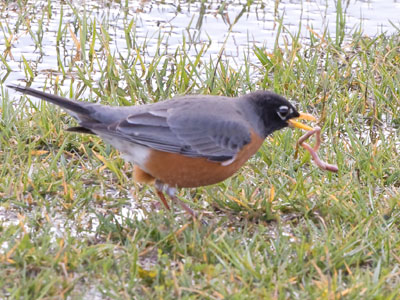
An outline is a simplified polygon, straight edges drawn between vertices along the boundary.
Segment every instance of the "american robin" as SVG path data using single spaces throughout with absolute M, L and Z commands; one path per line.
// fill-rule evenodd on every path
M 194 216 L 194 212 L 176 197 L 176 188 L 207 186 L 220 182 L 234 174 L 260 147 L 267 136 L 275 131 L 288 126 L 309 130 L 313 128 L 293 120 L 298 119 L 316 120 L 311 115 L 299 113 L 290 102 L 281 96 L 269 91 L 257 91 L 235 98 L 221 96 L 201 95 L 184 96 L 161 102 L 137 106 L 115 107 L 73 100 L 46 93 L 27 87 L 8 85 L 8 87 L 29 95 L 46 100 L 63 108 L 78 121 L 79 126 L 66 129 L 70 131 L 98 135 L 121 152 L 124 158 L 135 165 L 135 181 L 145 183 L 154 182 L 157 193 L 168 210 L 169 206 L 164 196 L 163 191 L 174 201 L 180 203 L 185 210 Z

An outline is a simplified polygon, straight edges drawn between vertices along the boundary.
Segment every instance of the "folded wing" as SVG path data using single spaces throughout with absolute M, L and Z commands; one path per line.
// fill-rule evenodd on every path
M 201 103 L 197 109 L 191 107 L 190 111 L 186 110 L 184 105 L 176 108 L 162 108 L 158 109 L 154 107 L 150 110 L 143 112 L 134 113 L 125 118 L 111 124 L 87 123 L 83 122 L 80 125 L 94 132 L 107 140 L 107 136 L 116 137 L 161 151 L 182 154 L 191 157 L 204 157 L 214 161 L 224 161 L 232 159 L 244 145 L 249 144 L 251 135 L 249 126 L 238 116 L 238 112 L 232 110 L 230 114 L 226 114 L 226 107 L 222 116 L 217 112 L 220 110 L 208 111 L 201 108 Z

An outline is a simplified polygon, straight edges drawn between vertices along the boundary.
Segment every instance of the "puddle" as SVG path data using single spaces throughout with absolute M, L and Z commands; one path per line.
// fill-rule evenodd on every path
M 79 31 L 76 18 L 72 8 L 79 12 L 80 19 L 86 14 L 88 28 L 96 19 L 97 35 L 101 35 L 100 23 L 110 35 L 110 53 L 119 53 L 125 57 L 132 55 L 127 47 L 125 28 L 132 22 L 131 36 L 135 36 L 136 47 L 143 50 L 143 57 L 147 63 L 152 59 L 157 51 L 173 54 L 178 47 L 182 47 L 184 40 L 190 56 L 195 56 L 205 45 L 207 49 L 202 60 L 216 60 L 220 52 L 221 48 L 225 48 L 223 59 L 229 59 L 231 65 L 242 65 L 246 55 L 252 63 L 258 63 L 252 50 L 254 46 L 265 47 L 270 50 L 274 45 L 280 19 L 287 30 L 281 36 L 282 44 L 285 37 L 300 31 L 303 42 L 307 43 L 310 27 L 317 33 L 322 35 L 326 27 L 333 36 L 336 30 L 336 8 L 334 0 L 294 1 L 287 0 L 281 1 L 270 0 L 268 1 L 255 1 L 247 7 L 247 1 L 217 1 L 210 3 L 179 1 L 130 1 L 126 7 L 122 4 L 105 1 L 87 1 L 85 6 L 81 6 L 81 2 L 73 1 L 71 6 L 60 1 L 51 1 L 51 16 L 48 15 L 48 1 L 29 1 L 25 8 L 31 29 L 32 36 L 19 22 L 20 10 L 17 3 L 2 4 L 9 8 L 1 10 L 0 15 L 3 25 L 13 30 L 18 22 L 19 29 L 12 41 L 11 53 L 6 60 L 12 71 L 9 75 L 3 67 L 0 71 L 0 78 L 7 78 L 7 83 L 25 80 L 26 77 L 22 61 L 24 57 L 37 72 L 32 87 L 41 87 L 49 78 L 54 80 L 59 71 L 58 66 L 60 60 L 67 69 L 76 53 L 76 46 L 69 31 L 74 31 L 79 40 Z M 400 3 L 395 0 L 355 1 L 342 1 L 346 19 L 346 31 L 350 32 L 362 24 L 363 33 L 371 36 L 384 32 L 388 34 L 396 32 L 395 27 L 389 23 L 391 19 L 397 27 Z M 61 6 L 63 10 L 62 28 L 67 26 L 57 51 L 56 43 L 61 14 Z M 69 87 L 71 77 L 75 77 L 72 71 L 63 82 L 62 86 Z M 5 40 L 0 40 L 0 52 L 5 53 Z M 36 48 L 34 39 L 42 39 L 41 48 Z M 95 47 L 99 55 L 103 51 L 97 40 Z M 94 71 L 92 80 L 96 81 L 100 72 Z M 43 26 L 43 35 L 37 34 L 39 26 Z M 98 56 L 103 68 L 106 61 L 101 61 L 102 55 Z M 160 50 L 158 49 L 159 35 L 162 41 Z M 86 50 L 90 49 L 88 42 Z
M 61 238 L 66 240 L 69 236 L 76 237 L 80 236 L 86 239 L 95 239 L 100 225 L 99 215 L 107 216 L 112 212 L 115 222 L 122 224 L 126 224 L 126 220 L 131 219 L 142 220 L 146 217 L 142 207 L 148 211 L 155 209 L 150 207 L 154 199 L 150 195 L 143 197 L 139 200 L 134 198 L 129 192 L 123 194 L 115 190 L 107 190 L 104 194 L 105 200 L 107 197 L 120 198 L 128 198 L 125 204 L 117 211 L 107 207 L 107 201 L 92 201 L 85 209 L 74 212 L 74 217 L 70 217 L 71 212 L 64 210 L 63 206 L 56 207 L 52 207 L 50 213 L 46 207 L 38 208 L 33 208 L 30 210 L 24 210 L 19 207 L 10 206 L 6 208 L 0 205 L 0 223 L 2 227 L 7 228 L 11 226 L 23 226 L 24 230 L 20 232 L 19 236 L 15 235 L 15 238 L 21 238 L 25 232 L 30 233 L 34 232 L 35 236 L 42 234 L 48 235 L 52 243 L 56 243 L 57 239 Z M 34 230 L 25 220 L 37 220 L 39 215 L 43 225 Z M 4 255 L 10 248 L 9 242 L 4 241 L 0 246 L 0 255 Z M 140 208 L 137 202 L 140 201 Z M 53 201 L 49 198 L 48 201 Z

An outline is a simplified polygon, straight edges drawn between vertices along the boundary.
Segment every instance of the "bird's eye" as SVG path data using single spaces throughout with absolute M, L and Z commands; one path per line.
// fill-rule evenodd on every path
M 283 105 L 278 108 L 277 113 L 280 118 L 285 121 L 287 118 L 287 117 L 291 110 L 288 106 Z

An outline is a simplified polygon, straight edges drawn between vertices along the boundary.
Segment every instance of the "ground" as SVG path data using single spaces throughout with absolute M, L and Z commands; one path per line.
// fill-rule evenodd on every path
M 340 167 L 337 174 L 322 171 L 315 166 L 304 149 L 296 149 L 296 140 L 303 134 L 298 130 L 284 129 L 267 138 L 259 152 L 233 177 L 217 185 L 202 188 L 181 190 L 178 196 L 199 213 L 207 224 L 190 218 L 176 206 L 171 213 L 159 206 L 152 186 L 138 186 L 132 179 L 132 166 L 121 159 L 118 152 L 94 136 L 64 132 L 65 128 L 76 123 L 64 112 L 50 105 L 11 93 L 2 85 L 0 135 L 0 298 L 138 299 L 397 299 L 400 295 L 400 237 L 399 233 L 400 141 L 400 34 L 370 38 L 357 31 L 344 39 L 340 32 L 335 35 L 310 31 L 309 43 L 303 43 L 295 36 L 284 46 L 277 46 L 272 50 L 253 47 L 254 60 L 233 68 L 225 58 L 206 64 L 207 52 L 199 53 L 197 57 L 189 56 L 183 44 L 173 55 L 160 53 L 144 65 L 145 45 L 130 44 L 129 54 L 120 55 L 107 51 L 107 28 L 95 29 L 94 18 L 77 18 L 73 25 L 87 31 L 79 36 L 61 27 L 60 42 L 78 37 L 67 56 L 43 82 L 49 91 L 114 105 L 132 105 L 163 100 L 176 95 L 195 93 L 234 96 L 260 89 L 272 90 L 292 100 L 300 110 L 316 115 L 322 131 L 321 158 Z M 26 76 L 24 84 L 34 82 L 38 75 L 33 61 L 21 61 Z M 29 30 L 28 18 L 21 18 L 21 27 L 8 28 L 4 34 L 7 40 L 11 35 L 19 37 Z M 13 50 L 11 45 L 0 55 L 3 62 L 10 64 Z M 83 35 L 88 46 L 84 54 L 80 42 Z M 92 50 L 92 41 L 103 46 Z

